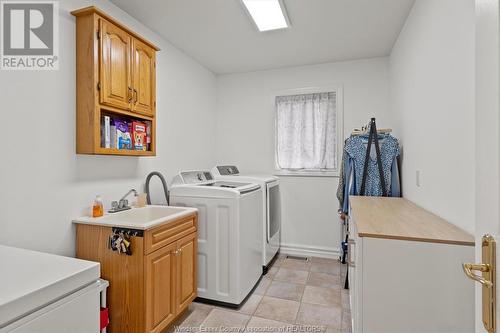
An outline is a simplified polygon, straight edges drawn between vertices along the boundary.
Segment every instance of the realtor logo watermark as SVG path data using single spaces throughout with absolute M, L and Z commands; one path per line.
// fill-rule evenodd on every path
M 39 1 L 35 2 L 21 1 L 0 1 L 0 25 L 2 30 L 1 34 L 0 49 L 0 69 L 5 70 L 58 70 L 59 35 L 58 26 L 58 1 Z

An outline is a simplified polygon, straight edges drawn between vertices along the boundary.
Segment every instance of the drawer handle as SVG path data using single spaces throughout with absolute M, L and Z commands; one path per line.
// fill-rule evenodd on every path
M 348 239 L 348 261 L 347 259 L 348 266 L 353 267 L 355 267 L 355 265 L 354 261 L 351 260 L 352 256 L 351 258 L 352 254 L 351 245 L 355 245 L 355 241 L 352 239 Z

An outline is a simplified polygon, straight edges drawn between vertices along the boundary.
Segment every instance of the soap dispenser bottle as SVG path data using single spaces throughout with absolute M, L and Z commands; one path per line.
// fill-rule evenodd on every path
M 92 217 L 99 217 L 103 216 L 104 211 L 103 206 L 102 199 L 100 195 L 97 195 L 94 201 L 92 211 Z

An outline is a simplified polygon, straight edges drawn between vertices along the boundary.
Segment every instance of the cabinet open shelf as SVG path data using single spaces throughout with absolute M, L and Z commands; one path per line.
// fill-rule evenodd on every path
M 142 115 L 117 109 L 101 108 L 100 110 L 100 120 L 105 116 L 108 116 L 115 121 L 120 120 L 130 123 L 134 121 L 143 123 L 145 125 L 149 125 L 151 132 L 148 136 L 151 141 L 148 150 L 127 149 L 109 148 L 102 147 L 102 133 L 100 132 L 99 134 L 101 145 L 97 150 L 97 154 L 108 155 L 131 156 L 155 156 L 155 128 L 156 119 L 153 117 Z M 147 141 L 143 143 L 147 145 Z
M 77 103 L 76 150 L 77 154 L 120 155 L 125 156 L 156 156 L 156 53 L 159 48 L 97 8 L 92 6 L 71 12 L 76 17 L 77 61 Z M 106 141 L 103 145 L 101 131 L 105 128 L 102 121 L 104 116 L 109 116 L 115 119 L 124 120 L 127 124 L 133 121 L 148 124 L 150 143 L 147 150 L 117 149 Z M 136 127 L 138 147 L 143 137 L 141 131 L 145 128 L 138 123 Z M 126 133 L 121 137 L 129 137 Z M 113 148 L 104 148 L 109 145 Z M 109 134 L 108 130 L 104 131 Z

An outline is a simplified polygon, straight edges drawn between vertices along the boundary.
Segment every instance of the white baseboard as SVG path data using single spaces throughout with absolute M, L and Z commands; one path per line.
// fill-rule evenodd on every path
M 318 247 L 302 245 L 293 244 L 285 243 L 281 243 L 280 252 L 286 254 L 300 256 L 309 256 L 325 258 L 336 259 L 340 257 L 341 253 L 340 248 L 328 247 Z

